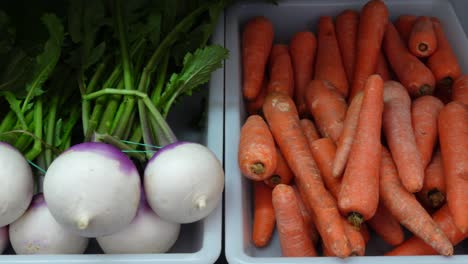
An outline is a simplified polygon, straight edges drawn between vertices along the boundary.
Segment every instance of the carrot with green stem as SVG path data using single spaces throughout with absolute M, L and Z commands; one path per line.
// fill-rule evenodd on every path
M 263 118 L 257 115 L 250 115 L 247 119 L 241 129 L 240 140 L 238 147 L 238 161 L 239 167 L 243 175 L 250 179 L 258 181 L 264 180 L 271 176 L 275 170 L 277 162 L 275 142 L 271 133 L 266 123 Z
M 282 184 L 290 184 L 294 177 L 294 176 L 283 156 L 278 148 L 276 148 L 277 156 L 276 154 L 277 159 L 277 163 L 276 168 L 272 176 L 265 180 L 264 179 L 265 184 L 273 188 L 277 185 L 281 183 Z
M 402 228 L 400 224 L 396 218 L 392 215 L 382 202 L 379 202 L 379 205 L 375 214 L 372 218 L 367 221 L 368 225 L 387 243 L 393 246 L 400 245 L 404 240 L 404 233 Z
M 441 111 L 438 118 L 439 141 L 441 152 L 445 178 L 446 180 L 447 202 L 455 223 L 462 233 L 468 233 L 468 155 L 468 105 L 455 101 L 446 105 Z
M 438 208 L 444 204 L 446 195 L 446 187 L 445 180 L 444 171 L 442 163 L 442 159 L 440 150 L 436 150 L 433 155 L 432 159 L 428 165 L 425 170 L 425 176 L 423 186 L 420 192 L 417 193 L 417 197 L 421 200 L 424 206 L 428 206 L 430 208 Z
M 296 199 L 298 203 L 302 216 L 303 220 L 305 224 L 308 236 L 310 237 L 313 244 L 316 245 L 319 240 L 319 235 L 314 223 L 313 220 L 312 216 L 311 211 L 305 203 L 303 199 L 297 186 L 295 185 L 291 185 L 295 191 Z
M 336 155 L 334 160 L 332 174 L 335 177 L 341 177 L 345 169 L 345 168 L 351 148 L 354 137 L 355 136 L 363 97 L 363 93 L 361 90 L 351 101 L 349 107 L 346 112 L 346 116 L 343 125 L 343 131 L 338 140 L 337 145 Z
M 311 115 L 314 119 L 320 133 L 324 137 L 329 137 L 335 142 L 337 142 L 343 130 L 343 123 L 345 118 L 347 106 L 346 100 L 343 96 L 330 82 L 323 80 L 312 80 L 309 85 L 305 95 L 306 97 L 306 105 Z
M 304 116 L 307 112 L 304 98 L 305 90 L 313 76 L 314 66 L 317 44 L 317 40 L 314 33 L 307 31 L 303 31 L 301 32 L 297 32 L 292 38 L 289 45 L 289 49 L 291 57 L 294 73 L 295 86 L 294 97 L 298 110 L 300 116 Z
M 420 153 L 422 166 L 426 168 L 432 157 L 435 146 L 437 142 L 437 119 L 440 111 L 445 105 L 437 98 L 433 96 L 423 96 L 413 100 L 411 107 L 411 118 L 417 147 Z
M 460 76 L 455 82 L 452 88 L 452 100 L 455 101 L 459 101 L 465 104 L 468 104 L 468 74 Z
M 403 185 L 409 192 L 414 193 L 420 191 L 423 185 L 424 173 L 424 168 L 421 161 L 421 156 L 416 143 L 415 135 L 413 131 L 411 115 L 411 99 L 406 89 L 399 83 L 395 81 L 388 81 L 384 83 L 384 103 L 383 120 L 382 124 L 384 133 L 391 152 L 398 170 L 398 173 Z
M 304 118 L 300 120 L 300 125 L 303 132 L 306 137 L 309 144 L 309 147 L 312 143 L 312 142 L 320 138 L 320 136 L 312 120 L 305 118 Z
M 434 76 L 429 68 L 415 56 L 411 54 L 392 23 L 388 23 L 383 43 L 383 48 L 391 67 L 399 80 L 408 91 L 412 97 L 418 97 L 424 95 L 432 94 L 434 90 L 435 84 Z
M 417 18 L 417 16 L 413 15 L 401 15 L 396 19 L 394 24 L 405 45 L 408 43 L 409 38 L 415 22 Z
M 260 17 L 255 17 L 249 20 L 245 26 L 242 33 L 242 63 L 243 83 L 242 87 L 243 91 L 243 96 L 248 100 L 254 100 L 260 92 L 267 62 L 273 42 L 274 31 L 272 23 L 267 18 L 259 16 Z
M 348 94 L 349 86 L 340 51 L 336 35 L 332 17 L 328 16 L 321 16 L 318 23 L 317 54 L 314 79 L 317 80 L 323 80 L 328 81 L 346 98 Z
M 267 245 L 271 239 L 273 232 L 275 228 L 275 212 L 273 207 L 272 198 L 272 189 L 267 186 L 262 182 L 258 181 L 253 181 L 254 189 L 254 212 L 252 232 L 252 241 L 256 247 L 263 247 Z
M 356 48 L 357 49 L 354 73 L 350 96 L 349 99 L 351 99 L 360 91 L 365 88 L 365 84 L 369 76 L 375 73 L 378 58 L 378 54 L 381 47 L 388 20 L 388 9 L 384 2 L 380 0 L 371 0 L 365 4 L 361 11 Z
M 453 255 L 453 247 L 450 241 L 447 237 L 417 200 L 414 195 L 407 191 L 400 181 L 396 168 L 391 155 L 384 146 L 381 153 L 382 159 L 380 170 L 381 171 L 380 190 L 381 199 L 386 207 L 397 220 L 410 231 L 427 243 L 439 253 L 443 255 Z
M 362 104 L 355 136 L 351 148 L 346 168 L 342 180 L 340 192 L 338 196 L 338 204 L 341 211 L 347 218 L 349 222 L 358 227 L 366 220 L 370 219 L 374 215 L 378 205 L 379 195 L 379 173 L 381 145 L 380 141 L 381 137 L 381 130 L 383 106 L 383 81 L 379 75 L 371 75 L 368 79 L 365 86 Z
M 408 48 L 411 53 L 416 56 L 422 58 L 427 57 L 433 54 L 437 49 L 437 40 L 432 23 L 430 18 L 426 16 L 420 16 L 415 21 L 408 39 Z
M 270 93 L 266 99 L 263 108 L 263 112 L 269 125 L 273 135 L 283 155 L 295 176 L 295 181 L 298 187 L 304 195 L 303 197 L 305 202 L 311 209 L 316 218 L 316 226 L 322 238 L 330 249 L 338 256 L 343 258 L 350 255 L 350 247 L 344 231 L 343 223 L 335 201 L 332 196 L 326 189 L 321 178 L 320 173 L 310 151 L 307 139 L 301 129 L 298 113 L 293 100 L 287 95 L 280 93 Z
M 272 191 L 272 200 L 277 222 L 277 226 L 281 247 L 282 255 L 286 257 L 295 257 L 318 256 L 310 238 L 307 234 L 306 229 L 300 210 L 294 189 L 290 186 L 282 184 L 278 184 Z
M 251 114 L 259 114 L 261 111 L 262 106 L 267 93 L 267 90 L 268 80 L 266 77 L 262 83 L 262 85 L 260 93 L 256 96 L 254 100 L 248 101 L 246 103 L 246 107 L 247 113 Z
M 347 9 L 340 13 L 336 18 L 335 25 L 336 23 L 336 36 L 339 46 L 344 68 L 347 76 L 348 84 L 351 86 L 353 79 L 354 70 L 355 64 L 357 37 L 359 24 L 359 13 L 356 11 Z

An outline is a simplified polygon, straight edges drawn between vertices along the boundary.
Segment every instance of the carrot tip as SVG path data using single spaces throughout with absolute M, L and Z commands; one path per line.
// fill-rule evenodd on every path
M 428 95 L 432 94 L 433 90 L 433 87 L 427 84 L 422 85 L 419 89 L 419 92 L 420 96 L 427 95 Z
M 438 84 L 442 87 L 446 88 L 450 88 L 451 87 L 453 83 L 453 79 L 450 77 L 448 76 L 446 77 L 441 80 L 440 80 Z
M 280 183 L 281 183 L 281 177 L 278 175 L 273 175 L 270 179 L 270 183 L 274 185 L 276 185 Z
M 252 164 L 250 168 L 252 172 L 256 174 L 260 174 L 264 173 L 265 169 L 265 168 L 264 164 L 260 162 L 255 162 L 257 163 Z
M 351 212 L 348 216 L 348 222 L 349 222 L 355 227 L 359 229 L 360 229 L 361 225 L 364 221 L 364 220 L 363 216 L 359 213 L 355 212 Z
M 433 189 L 429 191 L 427 195 L 432 207 L 435 208 L 437 208 L 443 204 L 445 200 L 445 197 L 443 193 L 436 189 Z
M 428 45 L 425 43 L 420 43 L 418 46 L 418 50 L 422 52 L 424 52 L 428 50 Z

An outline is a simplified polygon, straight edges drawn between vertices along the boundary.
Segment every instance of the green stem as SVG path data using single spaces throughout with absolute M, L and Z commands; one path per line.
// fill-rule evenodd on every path
M 32 137 L 24 133 L 17 136 L 16 135 L 16 139 L 14 145 L 16 148 L 22 152 L 24 152 L 27 148 L 33 141 Z M 34 126 L 34 121 L 35 111 L 30 111 L 26 114 L 25 118 L 28 128 L 24 130 L 29 131 L 30 128 L 31 130 Z M 22 126 L 19 122 L 14 126 L 17 128 L 21 128 Z
M 117 119 L 116 114 L 117 108 L 118 110 L 119 105 L 121 105 L 121 96 L 110 96 L 110 98 L 105 109 L 98 126 L 97 128 L 97 132 L 103 134 L 110 133 L 112 125 L 114 120 L 118 120 L 120 120 L 120 116 L 119 119 Z M 124 86 L 124 82 L 121 80 L 118 85 L 116 89 L 122 89 Z
M 167 71 L 169 59 L 169 53 L 167 53 L 163 58 L 161 65 L 157 73 L 157 79 L 155 87 L 151 95 L 151 100 L 156 107 L 159 103 L 159 100 L 162 93 L 163 88 L 165 84 Z
M 121 150 L 126 150 L 133 151 L 134 149 L 126 144 L 122 142 L 118 139 L 112 136 L 107 134 L 103 134 L 95 133 L 95 137 L 94 141 L 107 143 L 113 145 Z M 137 159 L 142 162 L 146 161 L 145 160 L 145 156 L 141 153 L 135 152 L 129 152 L 128 155 L 133 157 Z
M 63 151 L 69 148 L 71 144 L 71 136 L 73 129 L 78 121 L 80 116 L 80 112 L 78 107 L 74 107 L 76 108 L 72 109 L 70 114 L 68 118 L 67 118 L 63 127 L 62 139 L 62 143 L 58 146 L 57 147 L 61 150 L 59 151 Z
M 58 95 L 54 95 L 51 100 L 50 104 L 49 115 L 47 119 L 46 132 L 45 130 L 46 143 L 49 145 L 54 145 L 55 132 L 56 116 L 59 98 Z M 52 162 L 53 158 L 52 151 L 50 148 L 46 148 L 44 156 L 45 160 L 46 169 L 49 167 Z
M 16 116 L 14 112 L 10 110 L 6 116 L 5 116 L 0 125 L 0 133 L 7 131 L 13 128 L 13 127 L 15 123 L 15 116 Z
M 135 122 L 134 127 L 132 130 L 133 131 L 130 137 L 129 136 L 129 141 L 139 143 L 141 141 L 142 135 L 142 130 L 140 125 L 136 123 Z
M 146 112 L 145 105 L 143 101 L 139 100 L 138 102 L 138 106 L 140 117 L 140 126 L 142 130 L 143 140 L 143 142 L 147 145 L 153 145 L 154 143 L 152 139 L 151 127 L 150 127 L 147 114 Z M 147 158 L 150 159 L 152 155 L 152 153 L 151 152 L 146 152 Z M 145 149 L 148 151 L 150 147 L 146 146 L 145 145 Z
M 96 71 L 93 75 L 89 84 L 86 88 L 85 94 L 86 92 L 86 94 L 94 91 L 97 84 L 105 70 L 105 63 L 100 63 Z M 84 100 L 83 102 L 82 100 L 82 122 L 84 133 L 85 134 L 87 134 L 88 124 L 90 116 L 91 106 L 89 102 Z
M 33 160 L 41 153 L 42 149 L 42 133 L 43 125 L 42 118 L 43 120 L 42 105 L 43 107 L 42 99 L 38 99 L 35 105 L 34 114 L 34 133 L 36 137 L 34 141 L 33 148 L 30 150 L 25 154 L 25 158 L 29 160 Z

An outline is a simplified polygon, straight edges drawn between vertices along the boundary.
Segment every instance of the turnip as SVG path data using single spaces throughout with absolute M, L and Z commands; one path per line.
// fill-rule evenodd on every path
M 149 161 L 145 169 L 144 176 L 144 185 L 149 205 L 162 218 L 169 221 L 180 223 L 189 223 L 197 221 L 205 217 L 213 211 L 221 200 L 224 183 L 224 174 L 222 166 L 220 162 L 212 152 L 206 147 L 200 144 L 188 142 L 177 142 L 167 145 L 156 153 Z
M 47 170 L 44 181 L 44 196 L 50 211 L 59 224 L 84 237 L 95 237 L 109 235 L 121 230 L 129 224 L 135 216 L 137 211 L 140 197 L 141 183 L 137 169 L 131 160 L 117 148 L 108 144 L 93 142 L 86 142 L 71 147 L 56 158 Z
M 37 194 L 34 197 L 29 209 L 17 220 L 11 224 L 9 228 L 10 240 L 14 251 L 18 254 L 82 254 L 86 249 L 88 242 L 88 238 L 82 237 L 65 229 L 65 228 L 58 224 L 48 209 L 42 194 Z
M 32 171 L 27 161 L 17 149 L 6 143 L 0 141 L 0 226 L 5 226 L 11 223 L 20 217 L 25 212 L 29 205 L 33 195 L 33 187 L 34 185 Z
M 108 236 L 98 237 L 97 240 L 104 252 L 108 254 L 138 254 L 161 253 L 167 252 L 177 240 L 180 230 L 180 224 L 164 220 L 154 213 L 147 203 L 143 192 L 142 196 L 137 214 L 131 223 L 121 231 Z
M 0 253 L 1 255 L 7 246 L 9 241 L 8 229 L 8 226 L 3 226 L 5 227 L 0 227 Z

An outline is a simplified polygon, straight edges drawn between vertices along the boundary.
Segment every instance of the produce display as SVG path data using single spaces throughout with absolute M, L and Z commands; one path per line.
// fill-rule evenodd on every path
M 221 46 L 209 42 L 221 14 L 229 1 L 157 1 L 149 0 L 127 1 L 92 1 L 71 0 L 65 1 L 4 2 L 0 4 L 0 57 L 3 63 L 0 67 L 0 168 L 0 254 L 10 244 L 15 254 L 83 254 L 87 248 L 88 241 L 95 238 L 105 254 L 130 253 L 150 254 L 168 252 L 178 239 L 182 224 L 194 223 L 207 217 L 220 203 L 224 186 L 224 174 L 222 164 L 208 147 L 200 143 L 179 140 L 167 121 L 172 109 L 181 99 L 205 88 L 212 72 L 222 67 L 222 63 L 228 56 L 228 51 Z M 204 122 L 205 113 L 200 113 L 194 123 L 200 124 Z
M 242 125 L 238 145 L 238 167 L 242 174 L 253 186 L 251 241 L 256 248 L 267 247 L 277 229 L 282 257 L 336 256 L 342 258 L 365 255 L 370 230 L 393 248 L 382 254 L 388 256 L 417 255 L 453 255 L 455 246 L 468 237 L 468 116 L 468 74 L 462 72 L 458 61 L 439 18 L 408 14 L 391 19 L 390 10 L 382 0 L 370 0 L 359 10 L 344 9 L 335 17 L 323 15 L 317 21 L 317 32 L 307 31 L 293 32 L 292 37 L 283 42 L 275 41 L 275 28 L 271 21 L 260 14 L 247 20 L 241 30 L 242 93 L 247 116 Z M 405 236 L 405 231 L 411 232 L 411 237 Z

